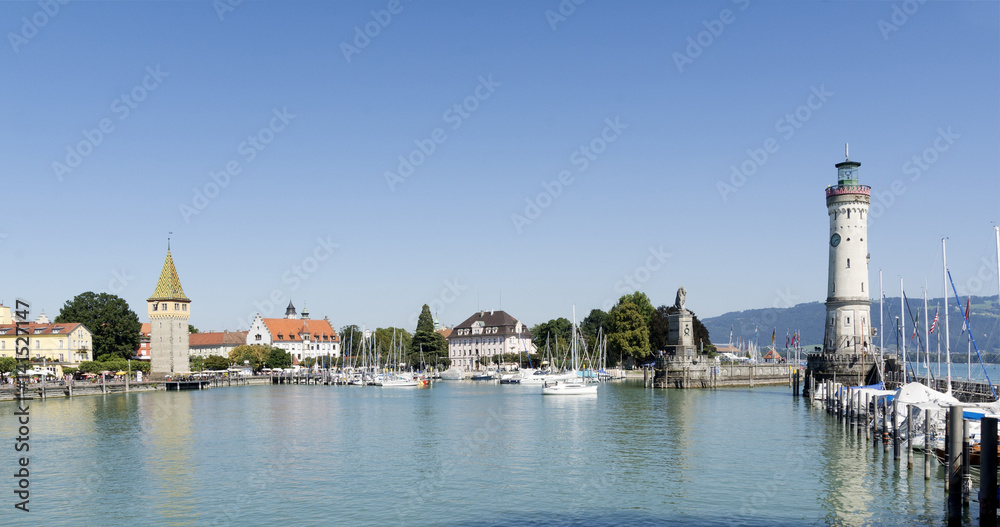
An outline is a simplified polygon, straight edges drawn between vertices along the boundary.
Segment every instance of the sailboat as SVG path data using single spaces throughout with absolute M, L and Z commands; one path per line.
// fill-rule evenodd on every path
M 558 380 L 551 383 L 546 381 L 543 385 L 541 394 L 545 395 L 597 395 L 598 383 L 588 382 L 587 375 L 579 373 L 578 369 L 577 330 L 575 311 L 575 305 L 573 311 L 573 330 L 571 350 L 571 369 L 572 373 L 569 379 Z

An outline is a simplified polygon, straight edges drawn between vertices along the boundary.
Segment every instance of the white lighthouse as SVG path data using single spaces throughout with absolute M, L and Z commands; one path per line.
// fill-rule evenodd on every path
M 828 353 L 857 354 L 870 350 L 871 337 L 870 294 L 868 264 L 867 224 L 871 191 L 869 186 L 859 184 L 858 177 L 860 163 L 850 160 L 845 148 L 845 161 L 835 165 L 838 171 L 838 184 L 826 188 L 826 202 L 830 221 L 828 291 L 826 306 L 826 323 L 823 352 Z

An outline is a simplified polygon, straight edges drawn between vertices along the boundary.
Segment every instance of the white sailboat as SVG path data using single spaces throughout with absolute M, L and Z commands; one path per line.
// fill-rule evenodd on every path
M 558 380 L 551 383 L 547 382 L 543 383 L 542 392 L 543 395 L 597 395 L 598 383 L 588 382 L 587 376 L 578 374 L 577 329 L 574 305 L 573 312 L 573 330 L 571 350 L 571 368 L 568 379 Z

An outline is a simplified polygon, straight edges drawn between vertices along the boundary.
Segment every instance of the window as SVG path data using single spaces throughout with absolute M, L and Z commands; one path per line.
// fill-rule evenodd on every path
M 850 268 L 850 260 L 848 257 L 847 262 L 847 268 Z
M 164 311 L 168 310 L 167 309 L 167 305 L 166 303 L 162 303 L 161 305 L 161 309 Z
M 862 282 L 861 285 L 861 291 L 864 292 L 864 282 Z
M 158 309 L 158 303 L 153 303 L 152 308 L 153 311 L 157 311 Z
M 255 336 L 255 340 L 258 341 L 262 340 L 261 339 L 261 335 L 260 334 L 256 334 Z
M 175 311 L 179 311 L 180 309 L 180 305 L 179 303 L 175 303 L 174 305 L 174 309 Z
M 58 348 L 61 349 L 63 348 L 63 344 L 64 344 L 62 340 L 59 340 L 58 343 Z
M 187 311 L 187 304 L 182 304 L 182 311 Z

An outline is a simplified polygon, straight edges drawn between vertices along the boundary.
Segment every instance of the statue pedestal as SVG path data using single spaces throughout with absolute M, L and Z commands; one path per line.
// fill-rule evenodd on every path
M 673 309 L 668 315 L 668 333 L 666 351 L 668 354 L 676 357 L 694 357 L 697 353 L 694 338 L 693 318 L 691 313 L 686 310 L 679 310 Z

